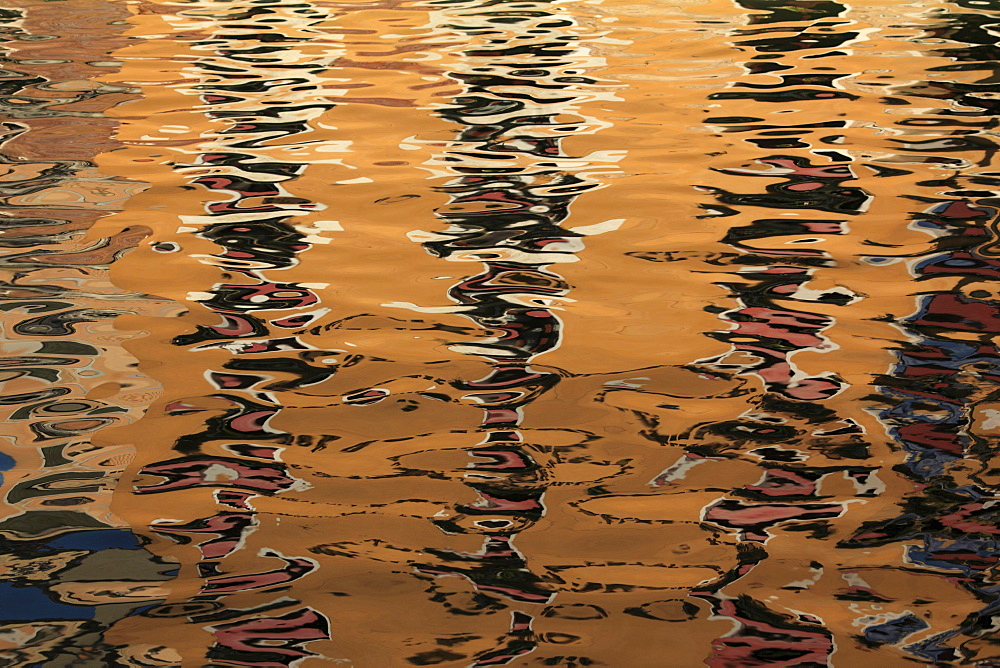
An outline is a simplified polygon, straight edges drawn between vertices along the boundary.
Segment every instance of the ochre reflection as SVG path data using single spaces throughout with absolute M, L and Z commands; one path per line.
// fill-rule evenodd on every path
M 12 431 L 0 533 L 12 548 L 0 571 L 34 610 L 4 623 L 4 652 L 16 665 L 265 666 L 358 665 L 753 666 L 994 665 L 996 607 L 995 436 L 1000 430 L 997 378 L 997 215 L 992 68 L 995 12 L 973 0 L 919 4 L 716 0 L 668 3 L 243 1 L 18 3 L 4 25 L 33 36 L 10 47 L 11 70 L 37 77 L 4 101 L 5 282 L 5 332 L 13 346 L 1 378 Z M 63 28 L 69 8 L 84 16 L 74 32 Z M 109 512 L 110 482 L 127 466 Z

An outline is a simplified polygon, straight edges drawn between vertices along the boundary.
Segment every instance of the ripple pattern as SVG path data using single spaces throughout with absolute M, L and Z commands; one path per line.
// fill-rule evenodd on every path
M 995 171 L 999 8 L 990 0 L 880 0 L 862 5 L 830 0 L 60 0 L 12 0 L 0 14 L 0 327 L 0 406 L 7 428 L 0 443 L 0 664 L 15 666 L 249 667 L 382 666 L 747 667 L 1000 666 L 996 436 L 1000 435 L 1000 172 Z

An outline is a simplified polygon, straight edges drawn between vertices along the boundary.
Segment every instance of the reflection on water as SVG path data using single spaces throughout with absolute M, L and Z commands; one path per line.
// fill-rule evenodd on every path
M 626 666 L 739 666 L 1000 665 L 996 438 L 1000 433 L 999 172 L 994 171 L 999 7 L 987 0 L 848 3 L 798 0 L 522 0 L 178 0 L 14 0 L 0 11 L 3 319 L 0 556 L 0 658 L 10 666 Z

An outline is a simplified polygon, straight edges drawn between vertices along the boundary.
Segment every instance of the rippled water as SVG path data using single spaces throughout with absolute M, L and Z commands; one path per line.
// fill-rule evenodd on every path
M 1000 458 L 1000 287 L 1000 172 L 996 170 L 1000 4 L 995 0 L 841 3 L 830 0 L 57 0 L 9 0 L 0 11 L 0 208 L 3 440 L 0 444 L 0 664 L 30 667 L 592 666 L 641 667 L 1000 666 Z

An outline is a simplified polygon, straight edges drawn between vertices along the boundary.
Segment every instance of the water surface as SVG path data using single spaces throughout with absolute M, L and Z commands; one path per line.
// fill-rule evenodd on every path
M 783 0 L 302 0 L 11 0 L 0 12 L 0 179 L 3 352 L 0 397 L 6 428 L 0 450 L 0 662 L 23 667 L 560 666 L 654 667 L 1000 666 L 996 438 L 1000 433 L 1000 259 L 996 116 L 999 6 L 991 0 L 849 3 Z

